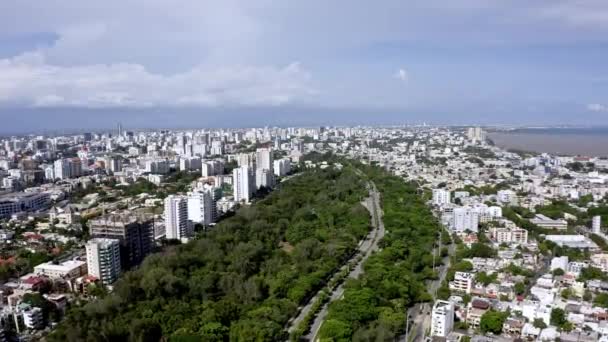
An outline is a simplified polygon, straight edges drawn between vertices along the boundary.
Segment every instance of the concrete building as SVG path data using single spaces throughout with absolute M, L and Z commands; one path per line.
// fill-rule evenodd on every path
M 455 277 L 453 281 L 449 282 L 449 288 L 454 291 L 459 292 L 470 294 L 473 288 L 474 282 L 474 274 L 467 272 L 456 272 Z
M 462 232 L 466 231 L 477 232 L 478 230 L 479 218 L 479 213 L 472 208 L 468 207 L 461 207 L 453 209 L 453 227 L 452 227 L 455 232 Z
M 247 166 L 242 166 L 233 170 L 233 186 L 234 200 L 238 202 L 242 202 L 249 203 L 251 198 L 254 193 L 255 183 L 255 179 L 251 168 Z
M 90 233 L 91 237 L 98 238 L 116 239 L 120 241 L 121 266 L 124 271 L 141 263 L 145 257 L 153 251 L 154 235 L 153 221 L 151 216 L 135 215 L 129 211 L 103 215 L 100 217 L 89 221 Z
M 443 205 L 451 203 L 450 202 L 450 191 L 449 191 L 445 189 L 433 189 L 432 192 L 432 203 L 435 205 L 439 206 Z
M 33 212 L 47 208 L 50 202 L 50 194 L 46 192 L 20 192 L 18 193 L 11 193 L 3 195 L 0 195 L 0 218 L 9 218 L 14 214 L 22 212 Z
M 273 159 L 272 150 L 269 148 L 258 148 L 256 152 L 256 169 L 258 170 L 262 169 L 271 170 L 273 169 Z
M 198 223 L 207 226 L 216 221 L 217 217 L 217 212 L 215 196 L 211 190 L 202 190 L 188 193 L 187 205 L 188 207 L 188 219 L 194 223 Z
M 273 163 L 273 167 L 274 175 L 278 177 L 282 177 L 288 174 L 291 170 L 291 163 L 289 159 L 283 158 L 284 159 L 275 160 Z
M 520 228 L 502 228 L 494 227 L 489 229 L 490 237 L 493 241 L 499 244 L 503 243 L 510 244 L 528 244 L 528 231 L 524 229 Z
M 164 206 L 166 237 L 168 239 L 176 239 L 185 242 L 193 236 L 194 232 L 193 223 L 188 218 L 188 201 L 186 196 L 170 195 L 165 199 Z
M 592 222 L 592 232 L 595 234 L 600 234 L 601 232 L 601 216 L 597 215 L 593 217 Z
M 431 336 L 446 337 L 452 331 L 454 324 L 454 304 L 448 301 L 438 300 L 434 304 L 432 312 L 431 331 Z
M 91 275 L 101 280 L 104 285 L 109 285 L 115 282 L 118 278 L 122 271 L 120 259 L 120 241 L 116 239 L 99 238 L 95 238 L 88 241 L 86 245 L 87 264 L 88 272 Z
M 540 214 L 536 214 L 536 216 L 530 220 L 532 223 L 537 225 L 542 228 L 551 229 L 556 229 L 563 230 L 567 229 L 567 221 L 562 219 L 552 219 L 544 215 Z
M 22 314 L 23 318 L 23 322 L 26 328 L 31 329 L 42 329 L 44 325 L 44 318 L 43 313 L 41 308 L 37 307 L 28 307 L 23 310 Z
M 83 276 L 87 274 L 87 263 L 83 261 L 75 260 L 69 260 L 61 263 L 57 263 L 49 262 L 40 264 L 34 267 L 34 273 L 38 275 L 42 275 L 46 276 L 50 278 L 73 279 Z
M 274 176 L 273 172 L 269 169 L 257 169 L 256 172 L 256 188 L 266 187 L 270 188 L 274 186 Z

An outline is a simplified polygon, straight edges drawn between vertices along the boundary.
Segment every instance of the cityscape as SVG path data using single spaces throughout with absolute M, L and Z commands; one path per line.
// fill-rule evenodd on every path
M 553 155 L 496 147 L 482 127 L 438 127 L 430 126 L 370 127 L 261 128 L 175 131 L 129 131 L 119 125 L 112 132 L 57 136 L 18 136 L 2 138 L 0 168 L 3 192 L 0 196 L 1 285 L 0 338 L 6 340 L 217 340 L 335 341 L 375 339 L 402 341 L 444 340 L 449 341 L 608 341 L 608 250 L 607 158 Z
M 0 0 L 0 342 L 608 342 L 608 0 L 377 0 L 253 0 Z

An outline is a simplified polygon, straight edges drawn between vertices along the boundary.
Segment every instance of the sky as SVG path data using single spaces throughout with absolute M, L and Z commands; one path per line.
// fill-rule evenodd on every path
M 281 1 L 259 0 L 81 0 L 1 0 L 0 5 L 0 133 L 68 129 L 88 129 L 115 126 L 117 122 L 131 128 L 226 127 L 277 125 L 404 124 L 427 122 L 441 124 L 575 124 L 608 125 L 608 0 L 374 0 L 297 0 Z

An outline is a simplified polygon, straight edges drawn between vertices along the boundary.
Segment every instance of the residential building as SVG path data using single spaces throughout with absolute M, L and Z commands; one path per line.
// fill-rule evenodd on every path
M 116 239 L 99 238 L 95 238 L 88 241 L 86 245 L 87 265 L 88 273 L 100 280 L 105 285 L 110 285 L 116 281 L 121 273 L 120 250 L 120 241 Z
M 168 239 L 176 239 L 183 242 L 186 241 L 192 237 L 194 233 L 193 224 L 188 218 L 188 201 L 186 196 L 170 195 L 165 199 L 164 206 L 166 237 Z
M 207 226 L 215 222 L 217 217 L 216 200 L 213 192 L 210 190 L 202 190 L 188 193 L 188 219 L 194 223 L 198 223 Z
M 467 231 L 476 232 L 478 231 L 479 215 L 473 208 L 467 207 L 461 207 L 453 209 L 453 230 L 456 232 L 462 232 Z
M 470 294 L 473 288 L 474 282 L 474 273 L 464 272 L 455 272 L 455 276 L 453 281 L 449 282 L 449 286 L 450 290 L 454 291 L 459 292 Z
M 435 205 L 440 206 L 445 205 L 450 203 L 450 191 L 445 189 L 433 189 L 432 192 L 432 203 Z
M 255 181 L 251 167 L 246 166 L 242 166 L 233 170 L 233 184 L 234 200 L 238 202 L 242 202 L 249 203 L 254 193 Z
M 135 215 L 129 211 L 124 211 L 117 213 L 107 214 L 89 221 L 90 236 L 96 238 L 103 238 L 116 239 L 120 241 L 121 266 L 124 271 L 141 263 L 147 255 L 153 251 L 154 235 L 153 221 L 151 216 Z
M 448 301 L 438 300 L 434 304 L 432 312 L 431 331 L 431 336 L 446 337 L 452 331 L 454 323 L 454 304 Z

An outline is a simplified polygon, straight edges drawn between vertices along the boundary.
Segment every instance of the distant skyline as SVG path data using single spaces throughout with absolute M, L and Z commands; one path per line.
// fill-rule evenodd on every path
M 457 124 L 585 124 L 608 125 L 608 23 L 608 0 L 577 0 L 501 1 L 497 0 L 423 1 L 392 0 L 376 1 L 252 1 L 136 0 L 128 1 L 8 0 L 0 2 L 0 134 L 67 129 L 89 129 L 111 127 L 118 121 L 129 127 L 155 128 L 168 127 L 233 127 L 275 125 L 327 125 L 428 123 Z

